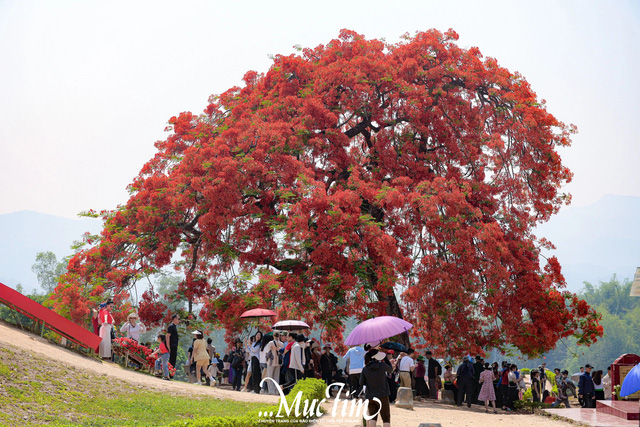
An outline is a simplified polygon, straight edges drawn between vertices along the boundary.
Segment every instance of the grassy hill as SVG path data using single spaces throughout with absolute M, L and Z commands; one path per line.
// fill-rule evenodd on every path
M 217 415 L 235 415 L 262 408 L 266 404 L 225 400 L 193 394 L 164 393 L 145 389 L 140 385 L 115 380 L 107 375 L 97 375 L 0 341 L 0 425 L 5 426 L 50 424 L 55 425 L 112 426 L 161 426 L 180 420 Z

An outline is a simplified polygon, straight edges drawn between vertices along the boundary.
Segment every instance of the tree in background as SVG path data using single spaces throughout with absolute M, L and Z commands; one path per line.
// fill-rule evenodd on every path
M 556 258 L 540 266 L 540 249 L 552 244 L 531 234 L 535 225 L 549 219 L 569 197 L 558 191 L 571 177 L 555 148 L 569 145 L 573 130 L 548 113 L 523 76 L 500 67 L 494 58 L 483 58 L 477 48 L 465 49 L 456 46 L 457 33 L 429 30 L 390 45 L 343 29 L 338 40 L 288 56 L 276 56 L 268 73 L 247 72 L 244 85 L 212 97 L 203 115 L 184 113 L 170 120 L 172 135 L 156 144 L 158 151 L 129 187 L 131 197 L 125 206 L 99 214 L 105 222 L 102 232 L 70 260 L 67 273 L 51 298 L 55 308 L 72 318 L 86 315 L 87 302 L 107 291 L 123 300 L 137 281 L 171 264 L 184 278 L 175 292 L 188 301 L 205 303 L 199 316 L 224 326 L 230 336 L 242 326 L 237 318 L 246 308 L 274 307 L 282 317 L 305 319 L 338 340 L 346 317 L 364 318 L 386 314 L 405 318 L 414 324 L 411 335 L 426 339 L 424 344 L 451 355 L 481 352 L 483 348 L 514 346 L 525 354 L 538 354 L 553 348 L 559 339 L 575 335 L 580 344 L 593 344 L 602 334 L 598 314 L 574 294 L 563 290 L 565 282 Z
M 66 268 L 68 261 L 67 259 L 62 259 L 59 263 L 55 254 L 50 251 L 37 253 L 35 262 L 31 268 L 32 270 L 37 276 L 38 281 L 45 294 L 51 294 L 57 285 L 59 277 L 66 272 Z
M 640 306 L 638 306 L 637 299 L 629 297 L 632 282 L 628 279 L 620 280 L 615 275 L 609 280 L 594 285 L 586 281 L 583 288 L 578 295 L 586 300 L 602 317 L 600 321 L 604 334 L 596 343 L 588 347 L 579 347 L 575 337 L 570 337 L 558 344 L 555 350 L 546 353 L 546 359 L 530 359 L 519 353 L 509 354 L 509 360 L 516 356 L 518 365 L 528 367 L 536 367 L 544 361 L 550 369 L 557 367 L 568 370 L 572 373 L 577 372 L 579 367 L 589 363 L 596 368 L 606 372 L 606 368 L 616 359 L 623 354 L 628 353 L 640 354 Z

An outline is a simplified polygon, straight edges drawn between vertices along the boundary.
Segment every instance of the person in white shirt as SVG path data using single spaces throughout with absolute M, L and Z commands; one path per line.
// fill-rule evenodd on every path
M 407 355 L 403 357 L 400 361 L 399 367 L 399 371 L 400 387 L 405 387 L 412 388 L 411 374 L 415 369 L 415 363 L 414 361 L 415 353 L 413 349 L 407 349 Z
M 295 343 L 291 349 L 291 352 L 289 366 L 287 370 L 287 382 L 283 385 L 282 389 L 288 389 L 297 383 L 298 380 L 303 378 L 305 361 L 304 346 L 305 337 L 301 334 L 300 334 L 295 337 Z
M 125 334 L 125 336 L 138 342 L 140 341 L 140 336 L 146 332 L 146 326 L 139 322 L 138 315 L 135 313 L 131 313 L 128 317 L 128 321 L 124 323 L 124 324 L 120 330 L 121 333 Z
M 284 347 L 279 332 L 274 332 L 273 336 L 273 340 L 269 342 L 265 348 L 266 352 L 265 358 L 267 363 L 266 377 L 271 378 L 277 383 L 279 383 L 281 365 L 280 360 L 280 355 L 279 351 Z M 267 386 L 269 394 L 277 395 L 278 393 L 275 385 L 271 380 L 267 380 Z

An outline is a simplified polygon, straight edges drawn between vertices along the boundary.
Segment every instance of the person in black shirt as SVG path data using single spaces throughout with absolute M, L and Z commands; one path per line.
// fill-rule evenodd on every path
M 240 392 L 242 384 L 242 380 L 243 366 L 245 362 L 245 353 L 242 346 L 242 341 L 238 339 L 235 344 L 235 348 L 230 354 L 228 359 L 230 363 L 231 373 L 232 377 L 232 390 Z
M 472 403 L 477 404 L 484 404 L 484 402 L 478 402 L 478 397 L 480 390 L 480 385 L 479 381 L 481 373 L 484 371 L 484 362 L 481 356 L 477 355 L 475 359 L 475 363 L 473 365 L 474 369 L 473 384 L 473 390 Z
M 361 373 L 360 383 L 365 387 L 365 399 L 369 400 L 367 410 L 367 414 L 373 414 L 378 412 L 382 419 L 384 427 L 390 426 L 390 410 L 389 399 L 390 391 L 387 379 L 387 373 L 391 373 L 394 367 L 383 361 L 387 354 L 374 347 L 365 354 L 365 365 Z M 378 418 L 378 414 L 371 420 L 367 421 L 367 426 L 375 426 Z M 372 399 L 376 398 L 380 400 L 380 405 Z
M 537 403 L 541 402 L 541 382 L 539 378 L 540 373 L 537 369 L 531 370 L 531 385 L 532 397 L 532 401 Z
M 333 377 L 337 370 L 337 366 L 335 360 L 335 356 L 331 353 L 332 347 L 330 344 L 326 344 L 323 349 L 323 353 L 320 358 L 320 365 L 322 377 L 328 387 L 333 381 Z M 328 391 L 331 393 L 331 390 Z
M 180 318 L 178 314 L 174 314 L 172 317 L 172 321 L 167 330 L 166 340 L 166 344 L 170 352 L 169 363 L 173 366 L 174 370 L 176 367 L 177 353 L 179 338 L 177 327 L 180 321 Z
M 458 392 L 457 397 L 457 406 L 461 406 L 461 405 L 466 395 L 467 406 L 471 408 L 472 398 L 472 393 L 474 372 L 474 368 L 471 362 L 471 358 L 464 358 L 463 362 L 458 369 L 457 372 Z
M 427 350 L 426 354 L 427 362 L 427 376 L 429 381 L 428 386 L 430 393 L 430 398 L 437 399 L 438 395 L 438 383 L 442 384 L 441 383 L 442 367 L 436 359 L 432 357 L 432 352 Z

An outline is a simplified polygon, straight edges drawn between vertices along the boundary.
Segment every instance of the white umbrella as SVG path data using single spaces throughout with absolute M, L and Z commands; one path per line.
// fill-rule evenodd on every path
M 278 330 L 285 330 L 290 331 L 295 330 L 308 329 L 311 327 L 307 323 L 297 320 L 283 320 L 285 321 L 280 321 L 273 325 L 271 329 Z
M 579 383 L 579 377 L 583 374 L 579 372 L 572 375 L 571 376 L 571 380 L 577 383 L 578 381 Z

